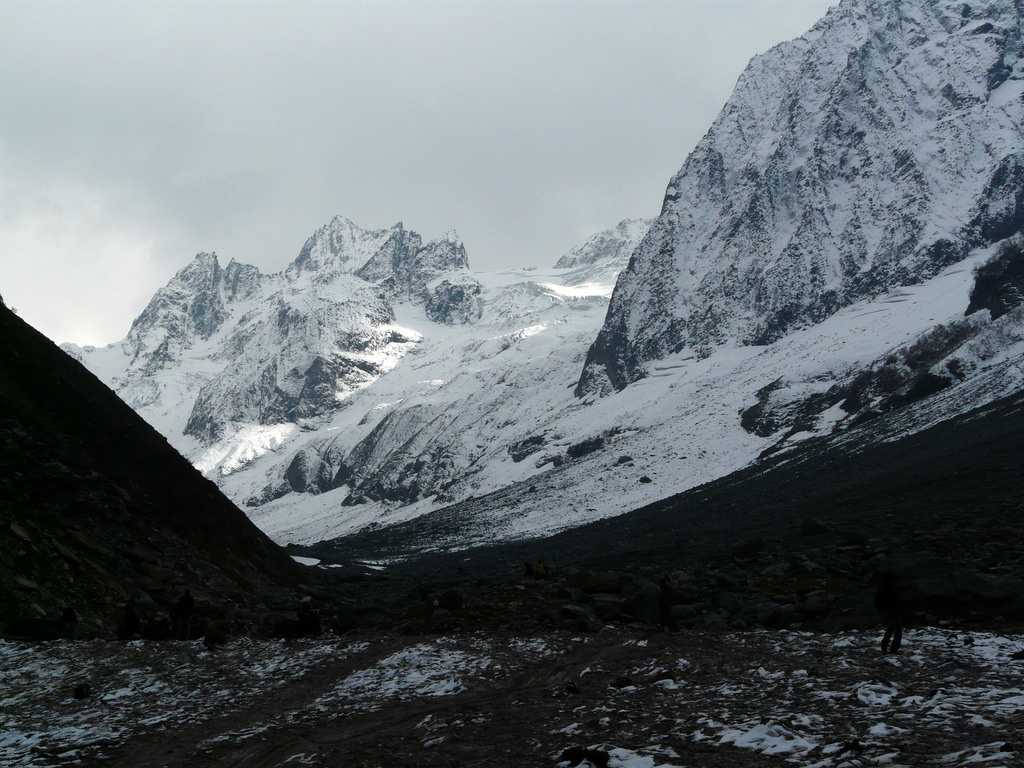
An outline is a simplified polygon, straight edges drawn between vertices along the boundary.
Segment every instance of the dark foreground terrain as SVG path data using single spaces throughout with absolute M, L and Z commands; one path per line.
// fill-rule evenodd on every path
M 760 465 L 638 511 L 541 540 L 452 552 L 428 551 L 475 520 L 466 504 L 395 527 L 292 551 L 324 561 L 319 567 L 298 568 L 97 380 L 3 309 L 0 352 L 17 363 L 0 371 L 0 635 L 113 637 L 127 600 L 136 598 L 142 615 L 133 640 L 0 641 L 0 765 L 470 766 L 474 765 L 713 766 L 792 764 L 811 766 L 1024 764 L 1017 735 L 1024 725 L 1024 541 L 1021 493 L 1024 396 L 1016 396 L 909 436 L 900 436 L 889 418 L 766 460 Z M 902 656 L 880 656 L 875 576 L 893 572 L 910 628 Z M 177 597 L 187 586 L 197 597 L 189 641 L 162 640 Z M 55 612 L 70 604 L 82 614 L 74 629 L 54 621 Z M 387 570 L 361 562 L 392 560 Z
M 667 597 L 684 626 L 790 626 L 838 629 L 875 623 L 872 579 L 882 570 L 895 570 L 914 613 L 925 623 L 947 620 L 987 627 L 1024 619 L 1024 499 L 1019 482 L 1024 475 L 1024 395 L 1018 395 L 908 436 L 888 436 L 894 420 L 878 420 L 838 439 L 807 443 L 801 451 L 768 458 L 759 465 L 629 514 L 583 526 L 543 540 L 498 545 L 454 553 L 420 552 L 407 560 L 400 559 L 442 533 L 472 523 L 472 513 L 461 507 L 442 511 L 400 525 L 292 551 L 330 561 L 399 559 L 388 571 L 391 578 L 410 585 L 430 581 L 472 590 L 486 584 L 499 585 L 524 569 L 524 562 L 543 562 L 547 577 L 565 586 L 564 597 L 575 598 L 602 618 L 654 618 L 627 608 L 617 613 L 612 595 L 628 601 L 670 574 L 675 585 Z
M 296 565 L 153 429 L 93 375 L 0 303 L 0 636 L 53 637 L 70 631 L 60 614 L 72 609 L 78 635 L 114 635 L 128 599 L 136 599 L 140 613 L 163 617 L 185 589 L 191 589 L 199 601 L 222 606 L 232 602 L 243 614 L 255 617 L 266 612 L 270 603 L 295 603 L 294 590 L 302 576 Z
M 240 639 L 211 654 L 199 643 L 62 642 L 39 645 L 0 643 L 0 765 L 15 767 L 79 765 L 144 766 L 587 766 L 624 768 L 797 765 L 810 767 L 1024 765 L 1024 636 L 923 629 L 910 633 L 902 656 L 880 657 L 874 633 L 816 634 L 785 631 L 650 633 L 607 628 L 589 635 L 557 632 L 541 636 L 516 633 L 413 636 L 360 634 L 283 642 Z M 89 696 L 76 700 L 72 686 L 89 683 Z

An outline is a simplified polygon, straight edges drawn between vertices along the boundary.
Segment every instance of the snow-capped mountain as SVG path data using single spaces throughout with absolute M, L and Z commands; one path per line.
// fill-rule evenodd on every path
M 1021 58 L 1021 4 L 1015 0 L 843 0 L 806 34 L 753 59 L 715 123 L 668 185 L 661 213 L 619 281 L 603 329 L 591 349 L 579 384 L 579 394 L 617 390 L 653 371 L 651 362 L 686 349 L 702 358 L 724 344 L 764 345 L 893 287 L 919 284 L 965 258 L 970 251 L 1011 235 L 1024 224 L 1024 121 L 1024 62 Z
M 200 254 L 153 297 L 123 341 L 104 348 L 64 347 L 99 375 L 234 498 L 254 510 L 285 497 L 285 507 L 307 504 L 311 495 L 330 492 L 335 516 L 372 519 L 386 505 L 465 496 L 531 474 L 490 467 L 488 462 L 533 454 L 526 429 L 501 411 L 543 409 L 535 418 L 555 419 L 550 389 L 567 394 L 572 380 L 553 382 L 577 370 L 604 314 L 614 281 L 650 221 L 630 220 L 597 235 L 565 256 L 562 269 L 470 273 L 465 247 L 454 232 L 429 242 L 399 224 L 389 229 L 368 230 L 338 216 L 313 234 L 281 273 L 263 275 L 257 268 L 232 261 L 223 267 L 215 254 Z
M 274 276 L 202 255 L 159 292 L 122 343 L 98 350 L 73 350 L 279 541 L 311 542 L 420 517 L 432 528 L 421 546 L 454 546 L 547 533 L 624 512 L 728 474 L 769 454 L 846 439 L 860 445 L 905 435 L 1024 387 L 1024 251 L 1015 235 L 1024 223 L 1024 64 L 1019 63 L 1021 9 L 1009 0 L 968 4 L 934 0 L 843 0 L 806 35 L 754 59 L 715 124 L 670 183 L 661 214 L 653 223 L 627 221 L 584 242 L 547 270 L 470 272 L 465 249 L 454 234 L 428 243 L 402 227 L 367 231 L 339 217 L 315 233 L 288 267 Z
M 399 300 L 444 307 L 456 300 L 427 285 L 435 280 L 465 280 L 468 262 L 463 244 L 454 233 L 424 244 L 420 236 L 398 224 L 389 229 L 366 230 L 339 216 L 315 232 L 283 272 L 265 276 L 255 267 L 231 261 L 223 268 L 215 254 L 201 253 L 159 290 L 133 324 L 125 341 L 100 349 L 67 347 L 188 455 L 213 442 L 226 439 L 246 425 L 286 425 L 266 439 L 270 445 L 304 419 L 322 417 L 334 411 L 345 398 L 389 369 L 417 342 L 417 334 L 394 325 L 393 303 Z

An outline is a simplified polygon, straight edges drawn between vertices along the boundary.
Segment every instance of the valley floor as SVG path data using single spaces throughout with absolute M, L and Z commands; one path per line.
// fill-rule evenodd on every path
M 117 766 L 466 766 L 579 765 L 586 759 L 613 767 L 792 765 L 836 768 L 871 765 L 1012 766 L 1024 762 L 1019 736 L 1024 720 L 1024 636 L 925 628 L 908 632 L 902 656 L 880 657 L 874 633 L 819 634 L 787 631 L 647 633 L 608 627 L 590 636 L 557 632 L 538 637 L 503 634 L 330 636 L 285 642 L 238 639 L 212 654 L 199 643 L 60 642 L 37 645 L 0 642 L 0 764 L 13 767 L 103 764 Z M 80 682 L 91 685 L 90 696 L 78 701 L 71 692 Z

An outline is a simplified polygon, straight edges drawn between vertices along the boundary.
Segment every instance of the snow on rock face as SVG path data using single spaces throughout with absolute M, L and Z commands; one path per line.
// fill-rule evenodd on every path
M 556 262 L 555 267 L 559 269 L 572 269 L 594 265 L 601 262 L 613 261 L 619 264 L 621 269 L 625 268 L 631 254 L 652 224 L 652 219 L 624 219 L 612 228 L 596 233 L 566 253 Z
M 721 347 L 705 359 L 686 352 L 655 364 L 651 375 L 625 390 L 589 403 L 573 397 L 572 362 L 581 360 L 604 305 L 588 299 L 558 304 L 550 293 L 517 285 L 504 290 L 490 289 L 482 324 L 428 329 L 412 360 L 352 397 L 352 407 L 336 416 L 329 432 L 301 434 L 290 450 L 313 446 L 320 463 L 309 474 L 329 481 L 304 494 L 282 482 L 280 464 L 229 477 L 224 489 L 236 500 L 260 494 L 251 485 L 265 477 L 278 494 L 248 512 L 276 541 L 314 542 L 373 526 L 401 523 L 438 510 L 436 536 L 422 523 L 409 551 L 460 548 L 502 540 L 541 536 L 635 509 L 747 466 L 768 450 L 790 447 L 807 438 L 849 427 L 854 414 L 820 396 L 852 385 L 863 371 L 893 355 L 923 369 L 948 370 L 948 355 L 961 359 L 964 378 L 933 394 L 891 410 L 880 402 L 869 434 L 892 440 L 1020 390 L 1024 351 L 1016 309 L 994 322 L 968 317 L 974 337 L 942 336 L 941 328 L 963 324 L 976 266 L 989 261 L 993 249 L 984 249 L 919 286 L 894 289 L 875 299 L 855 303 L 816 325 L 792 333 L 766 347 Z M 505 307 L 511 290 L 524 313 L 503 322 L 503 334 L 491 323 L 496 303 Z M 767 387 L 763 429 L 743 417 Z M 836 436 L 863 439 L 867 433 L 858 427 Z
M 740 414 L 743 428 L 776 441 L 768 451 L 782 450 L 811 437 L 845 429 L 930 398 L 949 407 L 951 413 L 964 409 L 964 402 L 976 405 L 1013 392 L 1022 384 L 1017 365 L 1024 353 L 1024 297 L 1019 286 L 1024 250 L 1021 238 L 1010 238 L 993 249 L 981 250 L 978 261 L 994 250 L 994 255 L 978 265 L 966 315 L 932 326 L 911 341 L 894 349 L 885 349 L 881 357 L 860 370 L 840 377 L 816 375 L 810 380 L 783 376 L 758 392 L 757 401 Z
M 196 341 L 209 339 L 221 326 L 228 314 L 228 305 L 249 298 L 259 289 L 259 275 L 257 268 L 231 261 L 223 270 L 215 253 L 199 253 L 190 264 L 178 272 L 167 285 L 159 290 L 147 306 L 132 324 L 126 342 L 133 356 L 133 363 L 141 360 L 145 372 L 149 373 L 171 364 L 178 359 L 181 353 Z
M 235 499 L 257 507 L 291 493 L 313 494 L 342 489 L 337 508 L 369 502 L 408 503 L 443 491 L 477 464 L 503 398 L 502 387 L 527 386 L 531 397 L 548 399 L 553 377 L 578 367 L 603 315 L 621 256 L 592 257 L 581 268 L 534 273 L 522 270 L 484 275 L 469 272 L 465 246 L 454 232 L 427 242 L 400 224 L 389 229 L 366 230 L 338 216 L 308 238 L 294 261 L 281 273 L 267 275 L 234 261 L 223 269 L 213 254 L 201 255 L 158 293 L 124 342 L 101 349 L 67 347 L 163 433 L 206 474 L 221 481 L 242 472 L 244 481 L 224 487 Z M 383 392 L 366 390 L 400 365 L 402 373 Z M 490 448 L 507 458 L 507 446 L 499 442 Z M 418 358 L 411 366 L 400 363 L 408 353 Z
M 275 276 L 201 257 L 167 287 L 127 341 L 102 349 L 71 350 L 203 469 L 276 540 L 309 543 L 374 526 L 397 524 L 451 505 L 459 522 L 422 545 L 451 547 L 551 533 L 639 507 L 743 468 L 769 450 L 783 450 L 878 415 L 871 432 L 898 437 L 983 404 L 1023 387 L 1024 329 L 1019 258 L 992 260 L 996 246 L 1024 224 L 1021 77 L 1017 5 L 1007 0 L 962 5 L 944 0 L 844 0 L 805 36 L 754 59 L 718 120 L 671 183 L 657 221 L 625 221 L 569 252 L 554 269 L 470 273 L 464 245 L 454 233 L 429 242 L 402 226 L 368 231 L 338 217 L 313 234 L 290 267 Z
M 395 255 L 417 250 L 421 242 L 418 235 L 406 232 L 400 223 L 389 229 L 366 231 L 345 217 L 337 216 L 318 229 L 308 238 L 296 258 L 285 271 L 286 278 L 294 283 L 306 274 L 321 282 L 329 282 L 339 274 L 353 274 L 363 270 L 370 273 L 379 268 L 381 280 L 387 276 Z
M 425 310 L 427 317 L 435 322 L 444 323 L 451 325 L 472 323 L 480 320 L 483 310 L 481 298 L 482 286 L 478 281 L 467 274 L 443 279 L 428 286 Z
M 557 280 L 557 274 L 516 272 L 474 275 L 479 286 L 480 318 L 474 323 L 419 324 L 424 334 L 411 364 L 403 364 L 371 387 L 352 396 L 351 407 L 337 414 L 326 429 L 297 437 L 290 457 L 263 470 L 257 466 L 248 483 L 266 476 L 265 486 L 250 488 L 243 476 L 230 481 L 225 490 L 255 508 L 281 498 L 280 511 L 294 523 L 307 513 L 296 508 L 290 515 L 284 509 L 320 503 L 299 498 L 281 499 L 291 493 L 330 494 L 323 504 L 333 504 L 338 521 L 362 518 L 353 507 L 371 507 L 376 503 L 408 505 L 433 496 L 439 501 L 458 499 L 480 488 L 478 484 L 499 485 L 537 472 L 532 462 L 512 469 L 514 448 L 563 413 L 563 404 L 572 404 L 569 378 L 600 322 L 607 300 L 599 297 L 560 296 L 541 286 L 536 280 Z M 412 324 L 415 307 L 406 303 L 397 307 L 402 322 Z
M 430 282 L 438 275 L 455 272 L 464 272 L 458 277 L 467 278 L 465 272 L 469 267 L 465 246 L 454 231 L 450 231 L 446 236 L 429 242 L 419 250 L 408 266 L 397 270 L 401 285 L 407 295 L 413 299 L 422 299 Z
M 419 342 L 419 333 L 393 324 L 395 299 L 427 300 L 426 285 L 444 274 L 456 282 L 469 265 L 464 246 L 454 233 L 424 245 L 420 236 L 398 224 L 389 229 L 366 230 L 338 216 L 307 239 L 295 260 L 282 273 L 265 275 L 255 267 L 232 261 L 224 268 L 214 253 L 201 253 L 154 296 L 123 341 L 101 349 L 66 347 L 205 470 L 229 473 L 280 445 L 282 435 L 295 433 L 283 426 L 326 415 L 344 406 L 347 398 L 385 373 Z M 452 316 L 460 311 L 453 300 Z
M 225 424 L 232 422 L 276 423 L 323 415 L 334 410 L 349 393 L 368 384 L 387 369 L 392 358 L 403 355 L 416 341 L 415 333 L 404 333 L 389 322 L 394 318 L 389 304 L 368 285 L 356 284 L 349 286 L 341 299 L 311 291 L 296 297 L 275 295 L 256 312 L 242 316 L 234 330 L 225 337 L 222 355 L 229 364 L 199 390 L 184 433 L 211 440 L 221 436 Z M 345 282 L 358 282 L 348 277 Z
M 590 350 L 577 393 L 617 390 L 645 375 L 651 362 L 688 348 L 703 356 L 725 342 L 766 345 L 795 328 L 818 322 L 847 305 L 893 287 L 920 283 L 965 257 L 968 251 L 1011 235 L 1024 224 L 1024 154 L 1021 150 L 1024 82 L 1019 4 L 1010 0 L 966 4 L 949 0 L 843 0 L 805 35 L 752 60 L 715 123 L 667 187 L 662 211 L 619 279 L 604 326 Z

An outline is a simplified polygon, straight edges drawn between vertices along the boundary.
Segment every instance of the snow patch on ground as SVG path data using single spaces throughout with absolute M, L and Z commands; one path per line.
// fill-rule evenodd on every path
M 200 642 L 152 642 L 64 641 L 34 644 L 0 641 L 0 765 L 9 768 L 65 764 L 73 758 L 85 762 L 98 761 L 131 736 L 155 729 L 171 729 L 208 720 L 241 708 L 265 694 L 298 679 L 326 661 L 364 652 L 369 644 L 329 638 L 288 642 L 241 639 L 232 641 L 212 655 Z M 83 683 L 91 686 L 92 696 L 78 701 L 71 695 L 75 686 Z
M 320 706 L 325 708 L 338 701 L 349 707 L 377 707 L 385 700 L 392 698 L 436 697 L 454 695 L 465 689 L 461 677 L 481 675 L 492 666 L 494 660 L 485 656 L 475 656 L 454 648 L 454 641 L 439 640 L 410 647 L 389 656 L 371 667 L 354 673 L 341 682 L 334 690 L 317 701 Z

